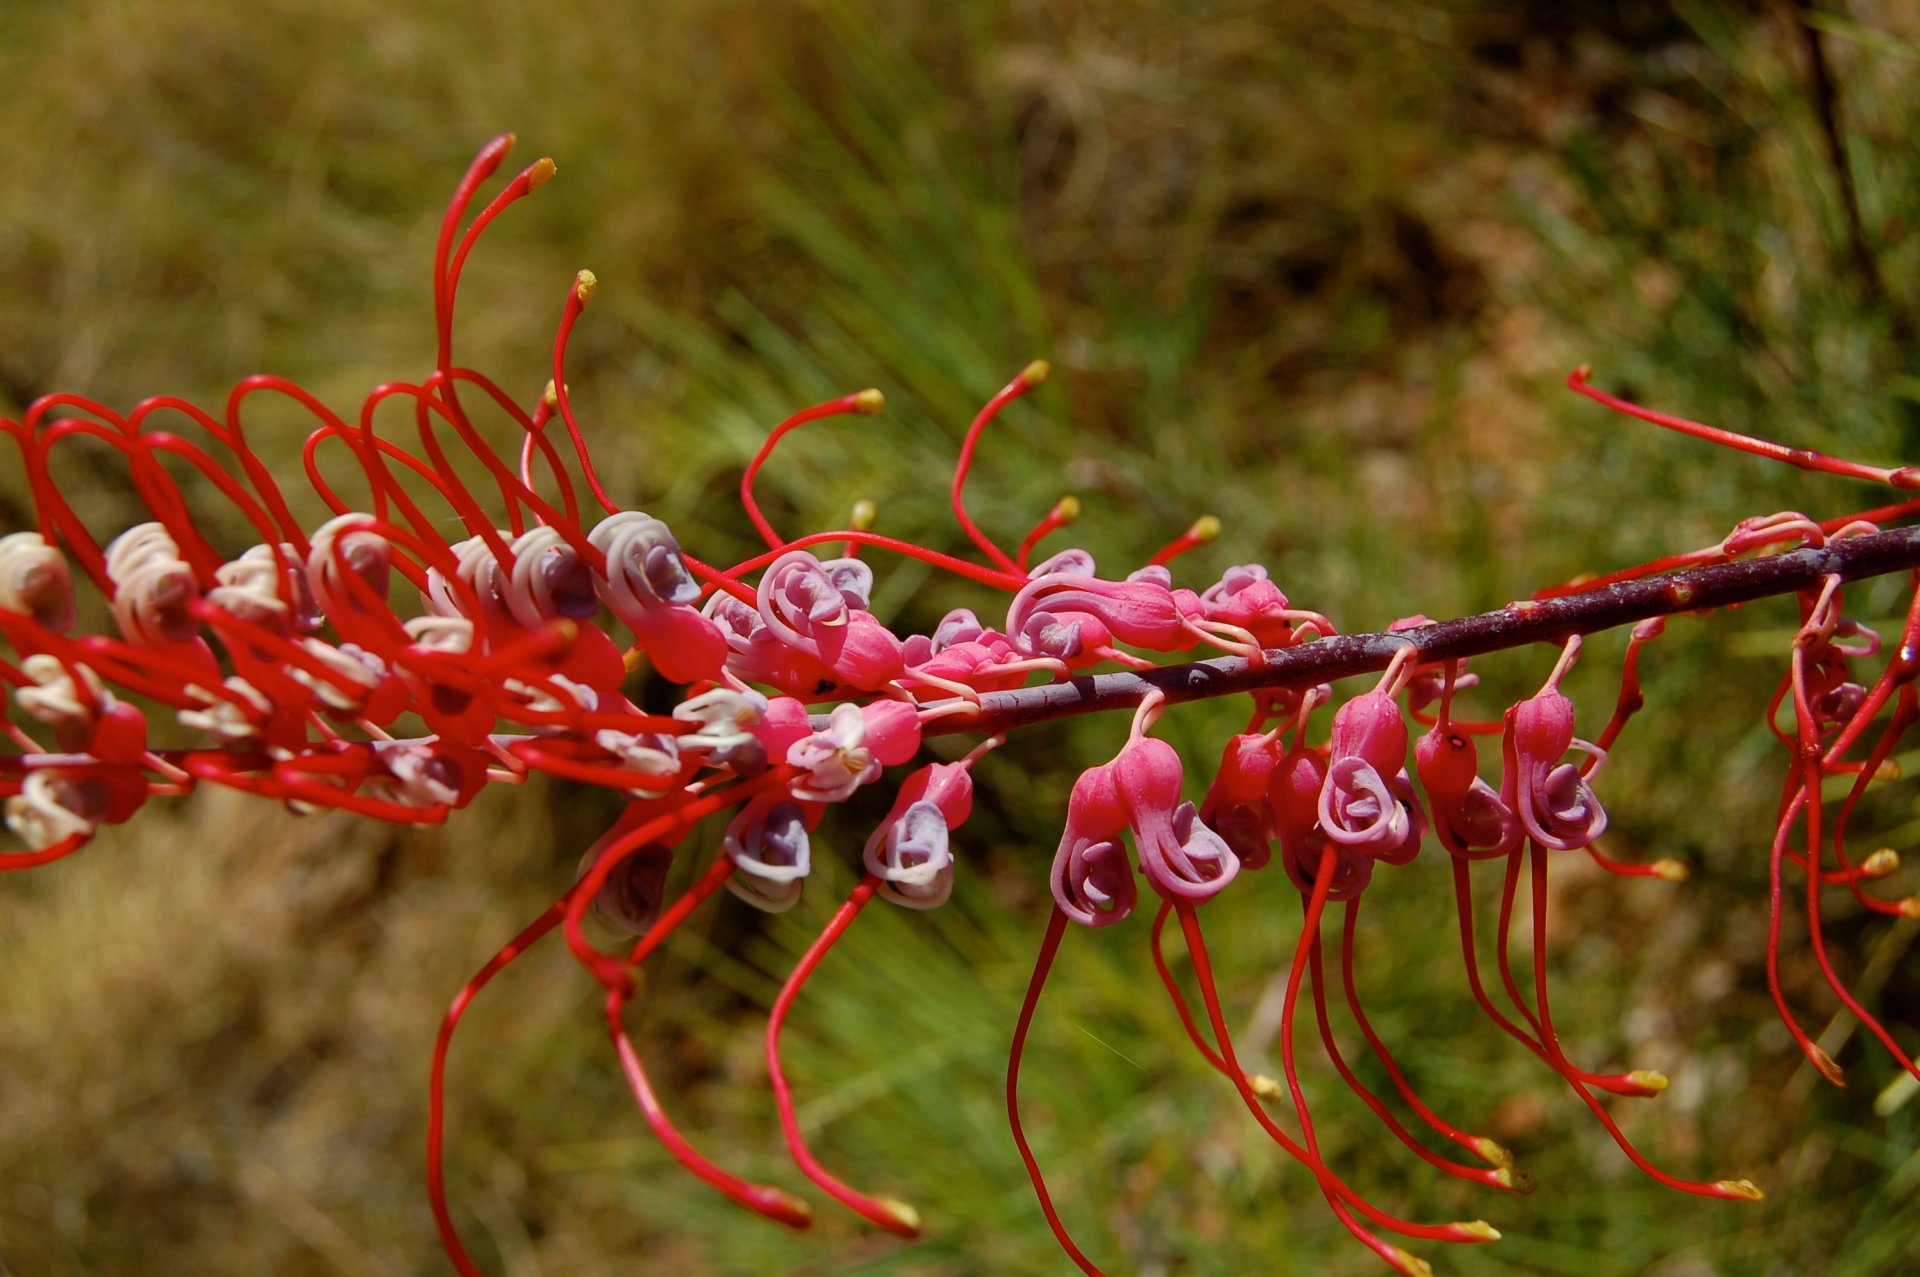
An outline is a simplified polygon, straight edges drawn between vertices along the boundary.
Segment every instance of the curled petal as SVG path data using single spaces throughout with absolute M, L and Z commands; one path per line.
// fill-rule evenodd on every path
M 589 541 L 606 555 L 607 575 L 600 588 L 617 615 L 631 609 L 690 604 L 698 599 L 700 589 L 686 568 L 681 551 L 670 529 L 663 521 L 639 511 L 622 511 L 600 522 L 589 534 Z
M 1050 575 L 1074 575 L 1092 577 L 1096 575 L 1095 562 L 1090 552 L 1077 548 L 1067 548 L 1055 554 L 1028 571 L 1028 578 L 1035 579 Z
M 1520 817 L 1529 834 L 1544 845 L 1557 850 L 1571 850 L 1588 846 L 1605 831 L 1608 821 L 1607 815 L 1587 781 L 1576 765 L 1568 763 L 1551 767 L 1536 786 L 1530 787 L 1527 802 L 1520 808 Z
M 1022 650 L 1036 656 L 1067 660 L 1079 655 L 1083 648 L 1082 634 L 1083 622 L 1078 619 L 1065 619 L 1046 611 L 1036 611 L 1025 617 L 1015 636 Z
M 223 681 L 224 696 L 191 684 L 185 690 L 188 695 L 200 703 L 200 708 L 179 710 L 177 717 L 181 725 L 204 733 L 223 745 L 248 745 L 258 740 L 263 727 L 272 716 L 274 707 L 268 697 L 247 681 L 231 675 Z
M 191 567 L 181 558 L 177 545 L 162 523 L 151 522 L 135 526 L 113 540 L 106 549 L 106 569 L 114 585 L 111 609 L 116 623 L 128 642 L 145 645 L 186 642 L 196 637 L 200 624 L 190 607 L 201 595 Z
M 326 522 L 311 537 L 306 573 L 317 606 L 329 616 L 358 614 L 365 611 L 359 595 L 363 589 L 375 600 L 385 602 L 389 586 L 392 549 L 387 539 L 365 526 L 372 516 L 360 513 L 344 513 Z M 359 581 L 360 591 L 348 584 L 348 574 Z
M 1571 701 L 1550 688 L 1508 710 L 1504 747 L 1508 771 L 1503 797 L 1512 807 L 1527 835 L 1554 850 L 1572 850 L 1590 845 L 1606 828 L 1608 818 L 1586 777 L 1577 766 L 1558 761 L 1571 748 L 1604 761 L 1604 751 L 1574 737 L 1574 710 Z
M 1344 901 L 1358 898 L 1370 883 L 1376 859 L 1366 853 L 1340 847 L 1316 831 L 1294 847 L 1282 843 L 1282 866 L 1288 877 L 1303 895 L 1312 895 L 1321 856 L 1332 853 L 1337 859 L 1329 894 L 1329 900 Z
M 1237 874 L 1241 863 L 1231 847 L 1199 818 L 1194 804 L 1182 801 L 1163 825 L 1159 821 L 1135 822 L 1134 831 L 1143 875 L 1162 896 L 1196 902 L 1209 899 L 1227 886 Z
M 867 744 L 868 722 L 858 705 L 842 704 L 831 713 L 828 726 L 791 745 L 785 762 L 804 773 L 793 780 L 790 791 L 797 800 L 816 802 L 842 802 L 860 786 L 877 778 L 883 767 Z
M 724 749 L 752 743 L 756 738 L 754 729 L 760 724 L 768 708 L 768 699 L 755 692 L 716 688 L 684 700 L 672 710 L 675 720 L 697 724 L 697 731 L 676 737 L 680 750 L 687 751 Z
M 1066 917 L 1083 925 L 1098 927 L 1120 922 L 1131 914 L 1137 902 L 1137 885 L 1123 845 L 1112 839 L 1091 839 L 1068 837 L 1061 842 L 1052 868 L 1051 887 L 1055 904 Z
M 414 807 L 453 806 L 461 801 L 464 779 L 460 765 L 454 758 L 430 745 L 398 742 L 376 742 L 373 750 L 389 776 L 374 785 L 383 799 Z
M 531 628 L 556 619 L 585 619 L 593 616 L 600 610 L 595 578 L 584 559 L 552 526 L 542 526 L 531 529 L 511 543 L 515 564 L 500 586 L 512 618 L 523 627 Z
M 803 813 L 797 804 L 783 801 L 753 801 L 729 823 L 722 846 L 735 865 L 735 872 L 727 880 L 727 888 L 740 898 L 766 912 L 782 912 L 798 901 L 804 880 L 810 872 L 810 840 Z
M 1144 583 L 1168 591 L 1172 590 L 1172 571 L 1163 564 L 1150 564 L 1130 572 L 1124 580 L 1131 583 Z
M 1207 815 L 1208 826 L 1214 830 L 1238 858 L 1241 868 L 1252 871 L 1262 869 L 1270 861 L 1274 832 L 1270 810 L 1265 801 L 1223 807 Z
M 664 899 L 666 878 L 672 863 L 673 850 L 665 845 L 651 843 L 643 846 L 616 866 L 603 883 L 592 903 L 592 911 L 603 923 L 624 934 L 638 935 L 647 931 L 660 916 Z M 580 863 L 578 873 L 583 879 L 598 858 L 599 851 L 598 847 L 588 850 Z
M 7 826 L 32 850 L 45 850 L 77 835 L 90 836 L 108 814 L 109 800 L 105 784 L 36 769 L 25 776 L 19 793 L 7 799 L 4 811 Z
M 882 880 L 880 894 L 896 903 L 916 909 L 931 909 L 945 902 L 952 892 L 954 865 L 949 846 L 950 832 L 945 814 L 936 802 L 922 800 L 909 805 L 898 819 L 889 823 L 883 838 L 869 844 L 864 857 L 867 871 Z
M 1398 846 L 1405 839 L 1409 826 L 1408 816 L 1386 781 L 1374 767 L 1356 756 L 1334 757 L 1320 796 L 1318 811 L 1320 824 L 1327 837 L 1343 847 L 1373 852 Z
M 629 733 L 611 729 L 600 729 L 593 734 L 594 743 L 614 756 L 621 767 L 640 776 L 664 780 L 678 775 L 681 766 L 678 738 L 664 733 Z
M 603 601 L 640 640 L 657 670 L 671 682 L 688 683 L 718 677 L 729 651 L 729 636 L 716 624 L 689 606 L 699 598 L 699 587 L 687 570 L 679 546 L 665 523 L 641 512 L 628 510 L 611 516 L 592 529 L 588 539 L 606 555 L 606 576 L 596 584 Z
M 831 584 L 839 593 L 846 606 L 850 609 L 864 611 L 869 609 L 874 581 L 873 571 L 869 564 L 857 558 L 838 558 L 819 562 L 820 568 Z
M 0 537 L 0 608 L 28 615 L 40 626 L 57 633 L 64 633 L 72 627 L 75 618 L 74 594 L 70 568 L 59 550 L 51 546 L 37 532 L 17 532 Z
M 985 628 L 975 613 L 963 608 L 950 611 L 936 627 L 932 636 L 931 650 L 934 654 L 958 644 L 977 641 L 985 632 Z
M 758 608 L 766 626 L 785 643 L 814 655 L 820 655 L 818 631 L 846 625 L 851 609 L 847 601 L 816 557 L 804 550 L 788 552 L 775 560 L 762 576 L 758 592 Z

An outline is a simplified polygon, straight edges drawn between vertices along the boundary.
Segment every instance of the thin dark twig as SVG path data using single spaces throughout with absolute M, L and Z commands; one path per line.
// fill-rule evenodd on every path
M 925 724 L 926 736 L 964 732 L 996 733 L 1041 721 L 1134 706 L 1156 688 L 1172 703 L 1264 689 L 1296 689 L 1384 669 L 1397 651 L 1412 645 L 1423 661 L 1451 660 L 1607 630 L 1656 616 L 1713 609 L 1816 587 L 1828 575 L 1854 580 L 1920 568 L 1920 526 L 1844 539 L 1823 547 L 1685 570 L 1544 600 L 1516 602 L 1494 611 L 1394 632 L 1336 636 L 1291 648 L 1268 651 L 1259 665 L 1242 658 L 1218 658 L 1145 671 L 1084 676 L 1053 685 L 982 694 L 978 714 L 945 714 Z

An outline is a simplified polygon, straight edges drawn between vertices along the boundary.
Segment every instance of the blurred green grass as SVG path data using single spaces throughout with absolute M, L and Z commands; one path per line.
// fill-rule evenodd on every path
M 590 265 L 603 285 L 575 341 L 570 376 L 610 484 L 712 560 L 754 548 L 732 490 L 766 427 L 792 408 L 874 383 L 889 412 L 796 435 L 759 487 L 779 527 L 835 526 L 856 497 L 879 503 L 882 530 L 952 547 L 943 473 L 977 403 L 1036 354 L 1054 359 L 1055 381 L 996 428 L 971 485 L 976 516 L 1011 539 L 1068 490 L 1086 503 L 1070 541 L 1131 564 L 1208 510 L 1227 525 L 1183 579 L 1258 558 L 1297 599 L 1356 629 L 1489 607 L 1548 581 L 1719 538 L 1740 516 L 1794 506 L 1824 517 L 1873 498 L 1611 419 L 1557 388 L 1576 361 L 1646 401 L 1771 437 L 1874 459 L 1913 455 L 1918 22 L 1896 4 L 1820 11 L 1874 280 L 1862 278 L 1797 32 L 1776 9 L 1742 4 L 912 4 L 660 3 L 618 18 L 582 4 L 121 2 L 1 6 L 0 409 L 68 389 L 120 406 L 161 391 L 211 404 L 257 369 L 297 377 L 338 407 L 432 362 L 426 275 L 439 208 L 469 153 L 504 128 L 561 174 L 491 232 L 462 289 L 461 358 L 532 394 L 572 271 Z M 426 1062 L 436 1019 L 459 981 L 556 893 L 611 812 L 603 799 L 535 785 L 424 834 L 307 820 L 203 794 L 0 892 L 0 1267 L 15 1273 L 441 1272 L 419 1172 Z M 1442 1111 L 1510 1142 L 1543 1187 L 1520 1200 L 1435 1184 L 1318 1066 L 1307 1073 L 1337 1164 L 1410 1215 L 1495 1219 L 1505 1242 L 1430 1256 L 1455 1273 L 1887 1273 L 1914 1265 L 1915 1111 L 1872 1112 L 1892 1065 L 1850 1044 L 1848 1092 L 1813 1091 L 1775 1024 L 1760 974 L 1765 827 L 1778 766 L 1758 714 L 1789 608 L 1676 622 L 1648 659 L 1650 707 L 1608 769 L 1617 851 L 1693 862 L 1686 888 L 1563 873 L 1552 961 L 1561 1023 L 1580 1059 L 1665 1068 L 1675 1089 L 1620 1117 L 1676 1173 L 1754 1175 L 1772 1195 L 1755 1208 L 1680 1199 L 1637 1178 L 1567 1094 L 1469 1012 L 1434 853 L 1369 893 L 1362 979 L 1378 1024 Z M 957 899 L 934 918 L 871 910 L 810 986 L 787 1040 L 809 1123 L 833 1166 L 917 1202 L 930 1235 L 907 1248 L 830 1217 L 799 1239 L 744 1218 L 675 1171 L 630 1110 L 585 982 L 559 952 L 536 953 L 490 988 L 454 1047 L 452 1157 L 456 1210 L 491 1272 L 1051 1274 L 1066 1270 L 1033 1205 L 999 1108 L 1004 1051 L 1045 906 L 1043 869 L 1073 772 L 1111 751 L 1113 725 L 1077 724 L 986 764 Z M 1081 1242 L 1120 1272 L 1375 1271 L 1184 1046 L 1145 961 L 1144 922 L 1070 942 L 1028 1052 L 1028 1126 Z M 759 1054 L 758 1015 L 837 893 L 862 830 L 846 818 L 823 836 L 821 879 L 788 918 L 709 908 L 653 972 L 636 1033 L 702 1148 L 785 1180 Z M 1228 998 L 1243 1024 L 1291 950 L 1295 904 L 1281 881 L 1251 881 L 1208 911 Z M 1833 934 L 1855 972 L 1880 954 L 1880 1006 L 1910 1034 L 1920 1002 L 1905 930 L 1840 914 Z M 909 566 L 884 568 L 877 597 L 908 626 L 980 599 Z M 1170 715 L 1165 729 L 1200 770 L 1239 716 L 1224 705 Z M 125 482 L 77 463 L 71 481 L 103 532 L 130 518 Z M 1595 642 L 1574 686 L 1586 715 L 1605 710 L 1619 639 Z M 1544 652 L 1485 664 L 1488 708 L 1545 673 Z M 263 407 L 252 436 L 287 465 L 304 431 L 296 414 Z M 1889 786 L 1863 818 L 1889 831 L 1915 819 L 1910 787 Z M 1802 961 L 1788 987 L 1816 1025 L 1833 1010 Z M 1898 615 L 1896 589 L 1859 591 L 1862 616 Z M 0 521 L 24 520 L 10 472 Z

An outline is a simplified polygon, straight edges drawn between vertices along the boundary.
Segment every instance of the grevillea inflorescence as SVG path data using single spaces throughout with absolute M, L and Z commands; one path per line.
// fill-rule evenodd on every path
M 1920 600 L 1878 673 L 1879 637 L 1843 612 L 1845 579 L 1920 565 L 1920 539 L 1877 530 L 1920 509 L 1911 499 L 1825 523 L 1792 512 L 1744 521 L 1725 541 L 1456 623 L 1410 617 L 1384 636 L 1340 636 L 1328 616 L 1294 605 L 1262 565 L 1239 564 L 1199 590 L 1177 585 L 1172 562 L 1220 533 L 1208 517 L 1117 579 L 1076 548 L 1032 562 L 1038 544 L 1080 514 L 1063 498 L 1009 553 L 967 514 L 963 488 L 983 432 L 1003 408 L 1047 379 L 1034 362 L 988 401 L 965 435 L 951 481 L 952 511 L 979 557 L 965 560 L 854 526 L 786 540 L 758 508 L 753 482 L 782 436 L 803 423 L 883 408 L 868 389 L 801 411 L 776 427 L 742 475 L 741 502 L 769 552 L 724 568 L 691 557 L 663 520 L 616 504 L 600 481 L 565 387 L 567 340 L 598 284 L 582 271 L 567 291 L 552 353 L 553 379 L 529 407 L 453 356 L 453 306 L 462 269 L 485 226 L 554 174 L 542 158 L 466 218 L 512 143 L 504 136 L 481 150 L 449 204 L 434 257 L 437 363 L 424 381 L 379 386 L 352 421 L 276 376 L 243 380 L 217 414 L 172 397 L 146 400 L 124 414 L 74 395 L 49 396 L 1 423 L 32 493 L 36 526 L 0 537 L 0 678 L 11 692 L 0 791 L 16 846 L 0 850 L 0 871 L 59 861 L 154 798 L 227 785 L 306 812 L 335 808 L 402 825 L 440 823 L 488 786 L 542 773 L 620 794 L 627 808 L 580 862 L 579 878 L 458 991 L 435 1042 L 427 1141 L 428 1196 L 448 1255 L 463 1273 L 479 1273 L 456 1228 L 444 1174 L 444 1062 L 463 1010 L 502 967 L 555 930 L 604 992 L 607 1031 L 641 1114 L 674 1158 L 721 1193 L 774 1221 L 805 1228 L 812 1208 L 786 1188 L 743 1180 L 696 1150 L 667 1114 L 624 1025 L 642 962 L 720 888 L 765 911 L 793 906 L 813 867 L 812 835 L 832 808 L 913 763 L 863 847 L 859 882 L 779 990 L 764 1039 L 775 1105 L 795 1165 L 821 1190 L 880 1228 L 911 1237 L 921 1225 L 911 1205 L 845 1184 L 807 1146 L 780 1051 L 782 1025 L 822 958 L 874 897 L 914 910 L 936 910 L 952 892 L 982 760 L 1027 722 L 1099 706 L 1133 710 L 1129 734 L 1073 783 L 1049 880 L 1053 903 L 1008 1056 L 1008 1116 L 1047 1221 L 1081 1271 L 1102 1272 L 1063 1225 L 1020 1123 L 1019 1067 L 1050 968 L 1070 928 L 1123 925 L 1151 893 L 1150 955 L 1192 1043 L 1356 1238 L 1401 1272 L 1427 1270 L 1398 1240 L 1479 1243 L 1500 1235 L 1485 1221 L 1422 1223 L 1391 1214 L 1354 1190 L 1324 1154 L 1297 1063 L 1298 1002 L 1310 998 L 1330 1065 L 1399 1142 L 1441 1173 L 1513 1193 L 1532 1186 L 1501 1145 L 1440 1115 L 1419 1095 L 1360 1005 L 1353 939 L 1369 884 L 1437 844 L 1453 871 L 1465 984 L 1486 1015 L 1568 1084 L 1635 1164 L 1663 1184 L 1711 1198 L 1758 1198 L 1747 1179 L 1683 1180 L 1659 1169 L 1629 1141 L 1597 1094 L 1651 1097 L 1667 1084 L 1652 1070 L 1595 1071 L 1569 1058 L 1548 1005 L 1549 867 L 1576 853 L 1619 875 L 1684 878 L 1678 862 L 1621 863 L 1602 852 L 1601 766 L 1640 703 L 1639 656 L 1672 613 L 1791 589 L 1801 616 L 1767 720 L 1790 759 L 1769 861 L 1768 980 L 1782 1017 L 1807 1059 L 1837 1083 L 1840 1067 L 1800 1025 L 1779 975 L 1788 876 L 1801 883 L 1813 956 L 1835 995 L 1917 1077 L 1911 1054 L 1834 972 L 1821 927 L 1821 887 L 1844 887 L 1869 911 L 1920 917 L 1920 905 L 1867 892 L 1899 862 L 1889 849 L 1854 860 L 1844 838 L 1856 806 L 1920 711 Z M 1276 858 L 1304 917 L 1285 975 L 1274 1078 L 1243 1070 L 1207 952 L 1202 906 Z M 901 634 L 873 610 L 874 572 L 860 552 L 910 556 L 1004 597 L 999 629 L 960 608 L 926 634 Z M 147 516 L 101 546 L 56 480 L 54 454 L 76 437 L 116 453 Z M 314 416 L 304 477 L 332 517 L 309 529 L 244 433 L 245 406 L 260 395 L 286 397 Z M 1541 690 L 1485 722 L 1458 717 L 1470 629 L 1475 652 L 1551 640 L 1561 655 Z M 1178 700 L 1249 692 L 1252 714 L 1190 800 L 1189 764 L 1152 729 Z M 1586 632 L 1635 621 L 1614 713 L 1590 743 L 1559 686 Z M 1920 471 L 1843 462 L 1651 412 L 1594 390 L 1581 369 L 1572 387 L 1630 416 L 1813 470 L 1913 489 Z M 1384 1098 L 1359 1080 L 1330 1029 L 1329 912 L 1341 913 L 1338 991 L 1394 1090 Z M 183 472 L 219 494 L 258 541 L 217 546 L 191 506 Z M 1500 875 L 1492 981 L 1478 956 L 1474 873 Z M 517 455 L 499 455 L 476 430 L 462 395 L 504 411 L 521 430 Z M 669 713 L 645 712 L 625 690 L 641 665 L 680 690 Z M 1169 920 L 1183 933 L 1202 1004 L 1191 1006 L 1161 948 Z M 717 841 L 718 852 L 684 895 L 664 897 L 671 865 Z M 925 759 L 925 738 L 970 731 L 982 742 L 952 762 Z M 410 406 L 416 438 L 404 443 L 374 427 L 384 405 Z M 1524 896 L 1532 934 L 1530 972 L 1517 972 L 1510 941 Z M 1335 706 L 1334 680 L 1366 670 L 1379 682 Z M 343 497 L 321 453 L 353 472 L 365 500 Z M 1164 667 L 1153 659 L 1205 647 L 1229 659 Z M 587 914 L 631 938 L 611 948 L 589 935 Z M 1480 737 L 1499 737 L 1497 779 L 1483 777 Z M 160 428 L 183 416 L 204 439 Z

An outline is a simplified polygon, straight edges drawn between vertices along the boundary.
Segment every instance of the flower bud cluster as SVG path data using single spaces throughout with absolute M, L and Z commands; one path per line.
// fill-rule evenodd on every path
M 452 305 L 462 266 L 482 229 L 553 175 L 551 160 L 531 164 L 461 230 L 478 189 L 505 161 L 509 137 L 482 150 L 448 208 L 434 268 L 438 362 L 421 384 L 381 386 L 351 423 L 281 378 L 248 378 L 218 415 L 166 398 L 122 412 L 71 395 L 47 399 L 1 425 L 32 489 L 34 528 L 0 535 L 0 676 L 10 698 L 0 792 L 17 849 L 0 850 L 0 871 L 58 860 L 157 796 L 228 785 L 305 812 L 337 808 L 400 824 L 439 823 L 491 784 L 542 774 L 619 793 L 626 807 L 555 902 L 459 992 L 435 1050 L 429 1197 L 450 1259 L 466 1274 L 479 1271 L 459 1239 L 440 1161 L 445 1050 L 463 1007 L 505 963 L 555 929 L 605 991 L 609 1032 L 641 1113 L 675 1159 L 720 1192 L 781 1223 L 804 1227 L 811 1209 L 787 1190 L 742 1179 L 701 1155 L 668 1118 L 622 1022 L 641 962 L 718 889 L 769 912 L 800 902 L 830 810 L 915 761 L 862 843 L 860 881 L 787 980 L 767 1022 L 768 1076 L 794 1163 L 821 1190 L 880 1227 L 910 1236 L 920 1225 L 911 1206 L 845 1185 L 807 1147 L 778 1043 L 802 985 L 872 897 L 931 911 L 954 892 L 979 763 L 1001 736 L 954 760 L 929 755 L 925 737 L 992 721 L 987 698 L 1039 695 L 1100 668 L 1142 670 L 1205 646 L 1255 668 L 1337 632 L 1326 615 L 1296 607 L 1260 564 L 1237 564 L 1198 589 L 1176 584 L 1172 560 L 1220 532 L 1205 516 L 1145 565 L 1113 577 L 1077 548 L 1028 564 L 1036 544 L 1081 513 L 1064 498 L 1010 555 L 967 516 L 961 489 L 983 430 L 1007 404 L 1043 383 L 1047 365 L 1032 364 L 990 400 L 965 436 L 952 483 L 954 514 L 984 563 L 873 533 L 870 510 L 847 529 L 784 540 L 753 500 L 753 479 L 785 433 L 815 419 L 880 410 L 876 390 L 811 407 L 777 426 L 742 476 L 742 503 L 769 553 L 723 568 L 692 558 L 661 518 L 615 504 L 601 485 L 564 385 L 566 342 L 598 283 L 583 271 L 568 291 L 554 345 L 555 379 L 530 407 L 452 357 Z M 1312 1174 L 1343 1227 L 1400 1272 L 1425 1265 L 1381 1235 L 1481 1243 L 1499 1235 L 1483 1221 L 1423 1225 L 1388 1214 L 1348 1187 L 1321 1154 L 1294 1050 L 1294 1011 L 1303 991 L 1314 1002 L 1328 1061 L 1400 1141 L 1443 1173 L 1516 1192 L 1530 1184 L 1500 1145 L 1440 1118 L 1408 1083 L 1355 993 L 1352 936 L 1376 872 L 1408 866 L 1432 840 L 1455 880 L 1466 986 L 1493 1021 L 1568 1082 L 1635 1162 L 1666 1184 L 1712 1197 L 1756 1196 L 1747 1181 L 1684 1182 L 1649 1165 L 1593 1094 L 1652 1095 L 1666 1080 L 1651 1071 L 1592 1072 L 1567 1058 L 1548 1007 L 1549 860 L 1579 851 L 1619 873 L 1676 877 L 1670 861 L 1621 866 L 1596 846 L 1609 821 L 1593 784 L 1638 695 L 1637 654 L 1659 625 L 1635 630 L 1615 715 L 1594 744 L 1580 738 L 1561 681 L 1580 648 L 1571 638 L 1541 690 L 1486 722 L 1457 717 L 1454 700 L 1475 685 L 1462 660 L 1427 659 L 1427 618 L 1410 617 L 1386 637 L 1401 645 L 1376 686 L 1335 704 L 1331 685 L 1263 689 L 1211 775 L 1193 780 L 1175 748 L 1153 734 L 1162 693 L 1141 697 L 1130 734 L 1073 783 L 1050 876 L 1053 909 L 1008 1063 L 1013 1126 L 1050 1223 L 1083 1271 L 1099 1271 L 1065 1232 L 1019 1124 L 1017 1077 L 1028 1026 L 1067 925 L 1114 927 L 1136 911 L 1143 878 L 1157 909 L 1149 946 L 1171 1001 L 1207 1065 L 1225 1075 L 1267 1133 Z M 1867 686 L 1849 672 L 1879 641 L 1840 612 L 1838 579 L 1808 598 L 1776 705 L 1791 704 L 1793 765 L 1772 860 L 1776 887 L 1769 971 L 1786 1021 L 1823 1072 L 1837 1067 L 1794 1022 L 1777 982 L 1780 874 L 1797 863 L 1816 886 L 1885 876 L 1893 853 L 1848 861 L 1842 828 L 1919 709 L 1920 605 L 1884 675 Z M 1305 917 L 1287 975 L 1276 1079 L 1241 1068 L 1207 959 L 1200 907 L 1275 861 Z M 903 632 L 874 612 L 874 553 L 912 557 L 1004 596 L 999 629 L 963 607 L 924 633 Z M 255 394 L 285 397 L 313 413 L 306 478 L 330 515 L 311 529 L 246 439 L 243 408 Z M 100 547 L 62 490 L 55 460 L 76 437 L 116 453 L 148 516 Z M 1413 1118 L 1479 1164 L 1437 1154 L 1357 1078 L 1329 1031 L 1322 920 L 1339 909 L 1346 1002 Z M 1496 1000 L 1482 976 L 1472 913 L 1475 865 L 1500 866 Z M 183 466 L 209 482 L 258 539 L 217 546 L 175 476 Z M 1791 515 L 1741 525 L 1725 554 L 1856 533 Z M 1161 952 L 1167 921 L 1178 919 L 1205 1005 L 1197 1018 Z M 1515 977 L 1509 944 L 1523 880 L 1531 888 L 1532 990 Z M 477 429 L 462 394 L 498 405 L 518 428 L 511 448 L 495 449 Z M 375 409 L 394 396 L 412 400 L 417 441 L 377 434 Z M 312 458 L 344 453 L 368 499 L 346 503 Z M 1823 781 L 1845 771 L 1857 777 L 1838 823 L 1822 830 Z M 693 888 L 669 901 L 669 870 L 718 848 Z M 1899 1046 L 1832 976 L 1833 988 L 1911 1068 Z M 1498 777 L 1483 777 L 1477 737 L 1498 735 Z M 1276 1125 L 1265 1106 L 1290 1097 L 1301 1138 Z M 642 674 L 672 702 L 665 713 L 640 708 Z M 156 427 L 162 411 L 189 418 L 193 439 Z M 1890 714 L 1864 760 L 1845 759 Z

